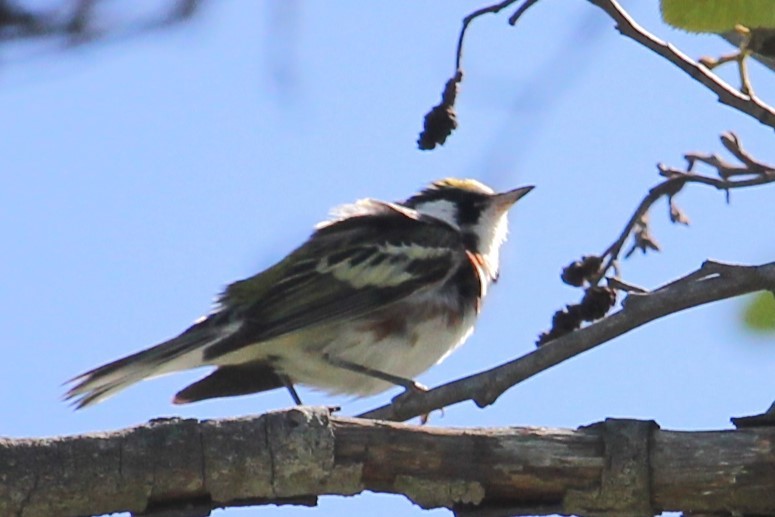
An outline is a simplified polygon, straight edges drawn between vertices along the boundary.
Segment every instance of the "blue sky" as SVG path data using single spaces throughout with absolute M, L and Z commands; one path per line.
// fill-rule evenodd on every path
M 452 73 L 460 19 L 476 5 L 467 1 L 405 3 L 307 2 L 285 12 L 270 2 L 212 2 L 193 23 L 164 32 L 69 52 L 7 47 L 0 78 L 0 149 L 5 171 L 0 197 L 0 227 L 5 243 L 0 259 L 4 278 L 0 296 L 4 359 L 0 364 L 0 436 L 34 437 L 117 429 L 163 416 L 210 418 L 255 414 L 291 404 L 284 391 L 177 407 L 170 404 L 171 395 L 203 373 L 188 372 L 141 383 L 96 407 L 76 413 L 60 400 L 63 382 L 78 373 L 175 335 L 208 309 L 223 285 L 269 266 L 302 241 L 332 206 L 369 196 L 392 200 L 405 198 L 430 181 L 446 176 L 475 177 L 501 190 L 531 183 L 538 187 L 511 214 L 511 236 L 502 254 L 502 277 L 488 299 L 475 334 L 464 347 L 418 380 L 430 387 L 493 366 L 530 351 L 536 336 L 548 327 L 553 312 L 581 295 L 559 281 L 560 268 L 583 254 L 600 253 L 614 239 L 646 191 L 658 181 L 656 162 L 681 166 L 684 151 L 721 151 L 718 134 L 734 129 L 753 155 L 773 162 L 773 131 L 726 107 L 673 66 L 618 34 L 604 13 L 586 2 L 536 6 L 512 29 L 504 16 L 483 16 L 470 27 L 464 55 L 465 78 L 458 103 L 459 129 L 442 149 L 420 153 L 414 143 L 425 112 L 438 101 L 443 84 Z M 651 324 L 522 383 L 484 411 L 464 403 L 431 420 L 437 426 L 580 426 L 611 417 L 652 418 L 668 429 L 713 429 L 729 427 L 728 417 L 760 412 L 771 404 L 775 390 L 773 338 L 747 334 L 738 323 L 743 299 L 698 308 Z M 663 253 L 634 257 L 622 265 L 625 280 L 651 288 L 696 269 L 705 258 L 746 263 L 771 262 L 775 245 L 764 215 L 772 212 L 773 188 L 734 191 L 728 207 L 721 193 L 693 185 L 676 198 L 693 222 L 689 228 L 670 225 L 664 201 L 657 204 L 651 220 Z M 322 498 L 320 508 L 238 509 L 214 515 L 331 515 L 368 508 L 371 515 L 419 515 L 421 511 L 402 498 L 367 494 L 352 498 Z M 662 25 L 655 2 L 627 2 L 635 18 L 694 57 L 731 50 L 719 38 L 690 36 Z M 342 405 L 346 415 L 384 404 L 395 392 L 355 402 L 301 390 L 305 403 Z M 751 65 L 755 88 L 766 101 L 775 102 L 775 78 L 758 65 Z M 722 73 L 734 82 L 734 69 Z

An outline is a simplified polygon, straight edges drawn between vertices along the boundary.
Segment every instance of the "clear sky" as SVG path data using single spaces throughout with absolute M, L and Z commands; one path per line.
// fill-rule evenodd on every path
M 192 23 L 164 32 L 69 52 L 7 47 L 0 68 L 0 120 L 3 187 L 0 191 L 2 360 L 0 364 L 0 436 L 35 437 L 118 429 L 163 416 L 210 418 L 256 414 L 292 403 L 284 391 L 177 407 L 170 404 L 171 395 L 203 373 L 190 371 L 142 383 L 93 408 L 75 413 L 60 400 L 63 382 L 76 374 L 177 334 L 210 307 L 214 296 L 227 283 L 268 267 L 302 241 L 332 206 L 368 196 L 401 200 L 432 180 L 447 176 L 474 177 L 502 190 L 531 183 L 538 187 L 511 214 L 511 236 L 502 254 L 502 276 L 487 301 L 475 334 L 460 351 L 418 379 L 430 387 L 501 363 L 532 350 L 535 337 L 548 327 L 553 312 L 581 295 L 558 280 L 561 268 L 581 255 L 601 252 L 616 236 L 649 187 L 657 183 L 656 162 L 681 166 L 684 151 L 721 151 L 718 134 L 734 129 L 754 155 L 774 162 L 773 131 L 716 102 L 715 97 L 670 64 L 620 36 L 604 13 L 586 2 L 544 3 L 530 10 L 515 29 L 506 24 L 507 15 L 481 17 L 470 28 L 464 62 L 466 76 L 458 103 L 459 129 L 442 149 L 421 153 L 414 145 L 424 114 L 436 101 L 454 66 L 454 51 L 461 18 L 478 4 L 463 1 L 270 3 L 243 1 L 210 3 Z M 646 326 L 522 383 L 485 410 L 464 403 L 432 417 L 433 426 L 580 426 L 611 417 L 654 419 L 665 429 L 728 429 L 729 417 L 761 412 L 774 400 L 774 338 L 749 335 L 739 325 L 740 299 L 688 311 Z M 664 201 L 657 204 L 651 220 L 663 253 L 634 257 L 622 265 L 625 280 L 651 288 L 696 269 L 705 258 L 746 263 L 771 262 L 775 248 L 771 223 L 774 187 L 735 191 L 728 207 L 721 192 L 692 185 L 676 198 L 693 222 L 689 228 L 670 225 Z M 322 498 L 317 510 L 291 507 L 229 510 L 214 515 L 336 515 L 368 509 L 371 515 L 420 515 L 420 510 L 401 497 L 367 494 L 352 498 Z M 696 57 L 731 50 L 719 37 L 693 37 L 666 27 L 659 20 L 656 2 L 627 2 L 635 19 Z M 300 390 L 305 403 L 342 404 L 345 416 L 383 404 L 396 392 L 355 401 Z M 763 98 L 775 103 L 775 77 L 752 64 L 754 85 Z M 734 69 L 723 73 L 734 82 Z

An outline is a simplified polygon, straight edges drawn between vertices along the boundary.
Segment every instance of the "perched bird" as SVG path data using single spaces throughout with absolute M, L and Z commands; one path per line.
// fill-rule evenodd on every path
M 173 339 L 81 374 L 68 382 L 74 384 L 65 397 L 73 400 L 76 408 L 92 405 L 139 381 L 162 374 L 205 366 L 216 366 L 215 371 L 177 393 L 172 402 L 177 404 L 264 391 L 285 386 L 297 403 L 301 403 L 293 386 L 298 383 L 329 392 L 361 396 L 379 393 L 395 385 L 418 388 L 412 379 L 446 357 L 471 334 L 488 286 L 498 278 L 500 248 L 507 234 L 507 210 L 534 187 L 526 186 L 499 194 L 476 180 L 443 179 L 402 202 L 396 203 L 367 199 L 335 209 L 332 219 L 319 224 L 310 238 L 280 262 L 259 274 L 229 285 L 219 297 L 218 308 Z

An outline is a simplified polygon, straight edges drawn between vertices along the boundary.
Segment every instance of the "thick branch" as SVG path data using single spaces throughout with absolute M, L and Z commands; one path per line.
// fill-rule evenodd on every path
M 761 290 L 775 290 L 775 262 L 759 266 L 744 266 L 728 265 L 707 261 L 700 269 L 675 282 L 651 292 L 630 294 L 623 302 L 623 309 L 589 326 L 549 342 L 534 351 L 507 363 L 424 392 L 408 392 L 390 404 L 358 415 L 365 418 L 404 421 L 456 403 L 472 400 L 481 407 L 491 404 L 506 390 L 538 373 L 656 319 L 693 307 Z
M 768 445 L 775 441 L 775 429 L 768 427 L 733 431 L 691 432 L 661 431 L 654 423 L 615 419 L 576 430 L 539 428 L 445 429 L 330 416 L 325 408 L 298 407 L 292 410 L 239 419 L 206 421 L 167 419 L 116 432 L 46 439 L 0 439 L 0 515 L 35 517 L 90 515 L 123 511 L 205 516 L 216 507 L 267 504 L 316 504 L 316 496 L 327 494 L 353 495 L 366 490 L 404 495 L 424 508 L 448 507 L 463 515 L 490 514 L 532 515 L 554 513 L 587 515 L 614 512 L 619 515 L 650 515 L 665 510 L 719 511 L 764 514 L 775 513 L 775 449 Z
M 616 22 L 617 28 L 621 34 L 632 39 L 671 62 L 694 79 L 716 94 L 720 102 L 747 114 L 767 126 L 775 128 L 775 110 L 757 98 L 742 94 L 711 71 L 686 55 L 672 45 L 656 37 L 635 22 L 618 4 L 615 0 L 588 0 L 593 4 L 601 8 Z

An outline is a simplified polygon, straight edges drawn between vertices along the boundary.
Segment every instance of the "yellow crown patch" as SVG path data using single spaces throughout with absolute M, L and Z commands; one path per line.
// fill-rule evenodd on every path
M 486 194 L 494 194 L 494 192 L 491 188 L 476 180 L 472 179 L 444 178 L 446 179 L 439 180 L 432 183 L 432 189 L 445 189 L 449 188 L 481 193 Z

